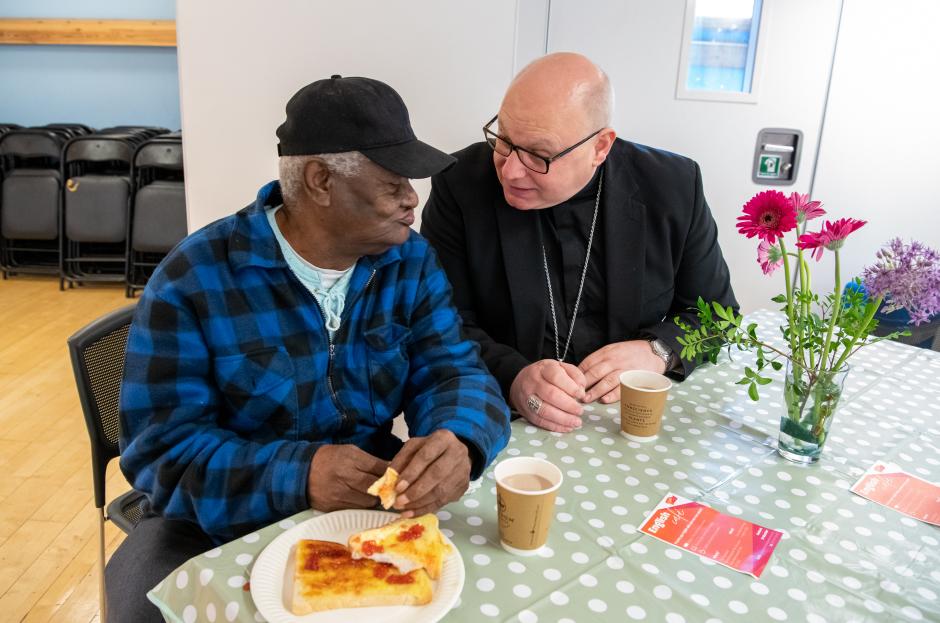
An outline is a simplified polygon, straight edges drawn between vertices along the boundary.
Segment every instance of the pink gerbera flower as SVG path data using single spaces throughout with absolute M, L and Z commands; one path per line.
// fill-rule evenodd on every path
M 833 251 L 841 248 L 844 241 L 849 235 L 867 223 L 867 221 L 849 218 L 845 218 L 835 221 L 826 221 L 823 228 L 827 233 L 830 241 L 826 244 L 826 248 Z
M 770 275 L 778 268 L 783 265 L 783 254 L 779 244 L 771 244 L 762 239 L 758 247 L 758 261 L 765 275 Z
M 804 234 L 799 237 L 796 246 L 804 251 L 811 250 L 811 256 L 817 261 L 821 260 L 825 246 L 828 240 L 826 234 L 822 231 L 818 232 L 809 232 Z
M 826 213 L 821 207 L 821 201 L 809 201 L 809 194 L 801 194 L 793 191 L 788 199 L 790 203 L 796 211 L 797 217 L 797 222 L 800 223 L 822 216 Z
M 826 221 L 820 231 L 808 233 L 801 235 L 796 243 L 797 247 L 803 250 L 812 250 L 812 257 L 818 261 L 822 256 L 824 248 L 833 251 L 840 249 L 848 235 L 865 225 L 867 221 L 849 218 L 844 218 L 836 221 Z
M 738 217 L 738 230 L 748 238 L 757 237 L 770 243 L 774 243 L 782 237 L 784 233 L 796 227 L 796 211 L 783 193 L 779 191 L 763 191 L 750 199 L 743 207 L 744 215 Z

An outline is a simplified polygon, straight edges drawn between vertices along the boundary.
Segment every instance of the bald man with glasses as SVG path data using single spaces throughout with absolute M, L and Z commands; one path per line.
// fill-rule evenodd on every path
M 458 164 L 433 178 L 431 194 L 422 214 L 421 232 L 435 248 L 454 289 L 454 299 L 468 336 L 480 343 L 484 360 L 512 407 L 531 422 L 548 430 L 566 432 L 580 427 L 584 403 L 618 401 L 620 372 L 629 369 L 647 369 L 681 380 L 694 369 L 694 363 L 679 360 L 677 314 L 694 327 L 697 316 L 689 311 L 699 297 L 737 307 L 727 266 L 718 243 L 716 225 L 705 200 L 700 168 L 688 158 L 619 139 L 610 124 L 614 96 L 606 74 L 586 57 L 571 53 L 557 53 L 537 59 L 513 78 L 497 114 L 482 128 L 485 140 L 457 152 Z

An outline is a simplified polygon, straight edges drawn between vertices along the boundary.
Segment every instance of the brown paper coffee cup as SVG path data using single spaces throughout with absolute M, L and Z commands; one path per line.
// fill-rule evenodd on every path
M 669 390 L 673 387 L 671 380 L 660 374 L 643 370 L 629 370 L 620 374 L 621 394 L 620 400 L 621 432 L 623 436 L 636 441 L 650 441 L 656 439 L 660 429 L 663 413 Z
M 511 553 L 524 556 L 535 555 L 546 542 L 554 513 L 556 494 L 563 480 L 562 472 L 550 462 L 532 457 L 514 457 L 499 462 L 494 471 L 497 490 L 497 501 L 500 539 L 502 547 Z

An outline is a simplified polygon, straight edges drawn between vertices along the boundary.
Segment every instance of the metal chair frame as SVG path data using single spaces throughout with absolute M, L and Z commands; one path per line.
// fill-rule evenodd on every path
M 99 542 L 99 596 L 101 621 L 106 621 L 105 581 L 105 522 L 109 520 L 128 534 L 137 523 L 142 503 L 146 501 L 145 494 L 132 490 L 118 497 L 106 506 L 106 470 L 110 461 L 119 456 L 119 394 L 123 373 L 126 342 L 135 307 L 131 304 L 99 318 L 78 331 L 67 340 L 77 388 L 91 444 L 95 506 L 98 512 Z

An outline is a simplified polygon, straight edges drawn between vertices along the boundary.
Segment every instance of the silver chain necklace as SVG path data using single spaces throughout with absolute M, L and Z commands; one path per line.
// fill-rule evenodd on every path
M 597 192 L 585 259 L 568 334 L 563 352 L 560 351 L 558 326 L 551 282 L 544 242 L 541 243 L 544 271 L 552 316 L 556 357 L 559 362 L 563 362 L 568 352 L 575 325 L 590 258 L 590 255 L 603 184 L 604 171 L 602 170 L 599 179 L 599 183 Z

